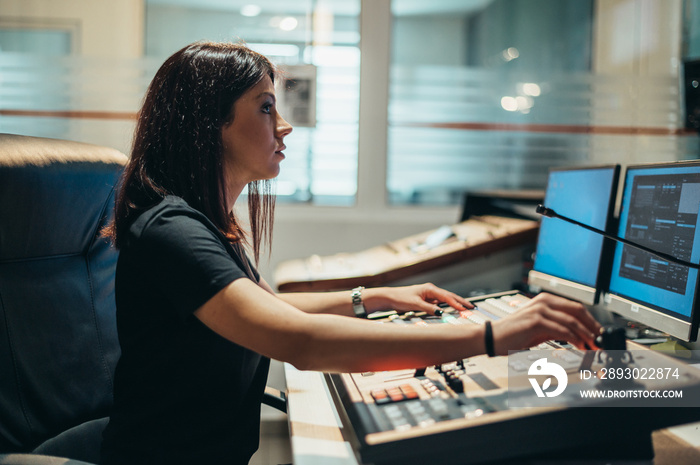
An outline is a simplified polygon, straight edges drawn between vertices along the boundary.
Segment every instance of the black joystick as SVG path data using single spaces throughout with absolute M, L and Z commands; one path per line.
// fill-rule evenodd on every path
M 601 329 L 601 333 L 595 340 L 596 345 L 602 349 L 598 352 L 599 361 L 609 370 L 629 367 L 635 363 L 631 353 L 627 349 L 625 329 L 621 327 L 613 326 L 606 326 Z M 638 384 L 635 380 L 616 377 L 614 378 L 607 377 L 601 380 L 601 386 L 610 387 L 630 388 L 634 387 Z
M 595 342 L 598 347 L 604 350 L 626 350 L 626 337 L 624 328 L 610 325 L 601 328 L 600 335 L 596 338 Z
M 420 377 L 425 376 L 426 371 L 426 367 L 422 367 L 415 370 L 414 375 L 414 377 Z

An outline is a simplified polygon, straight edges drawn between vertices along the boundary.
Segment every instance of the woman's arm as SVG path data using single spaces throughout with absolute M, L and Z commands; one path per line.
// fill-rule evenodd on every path
M 460 296 L 428 283 L 412 286 L 367 288 L 362 291 L 362 300 L 367 313 L 389 309 L 400 311 L 424 311 L 432 314 L 437 308 L 438 303 L 446 303 L 452 307 L 459 310 L 473 307 L 470 303 Z M 351 300 L 351 290 L 346 291 L 326 292 L 282 293 L 275 294 L 283 301 L 307 313 L 322 313 L 349 316 L 354 316 Z M 265 281 L 261 279 L 260 285 L 269 292 L 275 293 Z
M 427 366 L 485 353 L 484 327 L 475 325 L 395 325 L 325 314 L 309 314 L 301 311 L 247 279 L 243 278 L 234 281 L 218 293 L 195 312 L 195 316 L 220 335 L 238 344 L 272 358 L 288 362 L 301 369 L 336 372 L 373 371 Z M 496 353 L 504 354 L 509 349 L 525 348 L 550 339 L 565 339 L 580 347 L 587 343 L 593 344 L 593 332 L 597 330 L 597 324 L 581 305 L 551 296 L 533 299 L 531 306 L 518 312 L 517 318 L 510 317 L 493 323 Z
M 261 276 L 259 285 L 271 294 L 276 296 L 285 302 L 306 313 L 323 313 L 347 316 L 354 316 L 351 301 L 350 290 L 346 291 L 328 292 L 306 292 L 284 293 L 276 293 L 268 283 Z

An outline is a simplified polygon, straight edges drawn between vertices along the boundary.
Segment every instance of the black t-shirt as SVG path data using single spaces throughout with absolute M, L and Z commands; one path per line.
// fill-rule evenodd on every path
M 231 244 L 204 215 L 190 207 L 179 197 L 167 197 L 159 204 L 139 216 L 129 228 L 128 237 L 120 252 L 116 275 L 117 324 L 122 353 L 116 369 L 113 412 L 105 432 L 102 450 L 102 465 L 175 464 L 246 464 L 257 449 L 259 441 L 260 404 L 267 377 L 269 360 L 216 334 L 197 319 L 192 313 L 231 282 L 240 278 L 260 281 L 240 244 Z

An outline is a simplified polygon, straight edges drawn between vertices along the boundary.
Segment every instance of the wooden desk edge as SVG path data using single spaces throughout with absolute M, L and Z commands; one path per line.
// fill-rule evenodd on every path
M 372 287 L 384 285 L 412 276 L 488 255 L 515 247 L 536 242 L 540 225 L 534 223 L 532 227 L 485 242 L 471 246 L 466 246 L 461 249 L 425 260 L 388 270 L 374 275 L 358 276 L 301 281 L 291 281 L 278 284 L 278 292 L 328 291 L 349 289 L 359 286 Z

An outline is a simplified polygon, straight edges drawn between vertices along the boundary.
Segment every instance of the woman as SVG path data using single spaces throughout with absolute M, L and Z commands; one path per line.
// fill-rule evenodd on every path
M 239 44 L 195 43 L 177 52 L 164 63 L 150 85 L 137 124 L 132 155 L 121 182 L 115 209 L 115 220 L 108 231 L 120 251 L 116 281 L 118 327 L 122 353 L 115 376 L 113 413 L 104 434 L 103 464 L 246 463 L 258 447 L 260 404 L 270 358 L 289 362 L 301 369 L 349 372 L 419 367 L 450 361 L 489 351 L 504 355 L 510 349 L 526 348 L 550 339 L 566 339 L 580 347 L 591 344 L 598 325 L 581 305 L 549 295 L 539 296 L 515 317 L 498 320 L 490 327 L 471 325 L 432 325 L 428 327 L 377 324 L 355 316 L 350 292 L 275 294 L 247 258 L 242 243 L 249 243 L 257 263 L 263 236 L 270 240 L 274 199 L 269 193 L 269 180 L 277 176 L 284 156 L 284 137 L 293 130 L 277 111 L 274 89 L 274 68 L 267 59 Z M 383 309 L 436 311 L 439 301 L 461 310 L 471 304 L 454 294 L 428 284 L 408 287 L 367 289 L 353 296 L 370 312 Z M 250 238 L 244 234 L 232 210 L 244 187 L 248 186 Z

